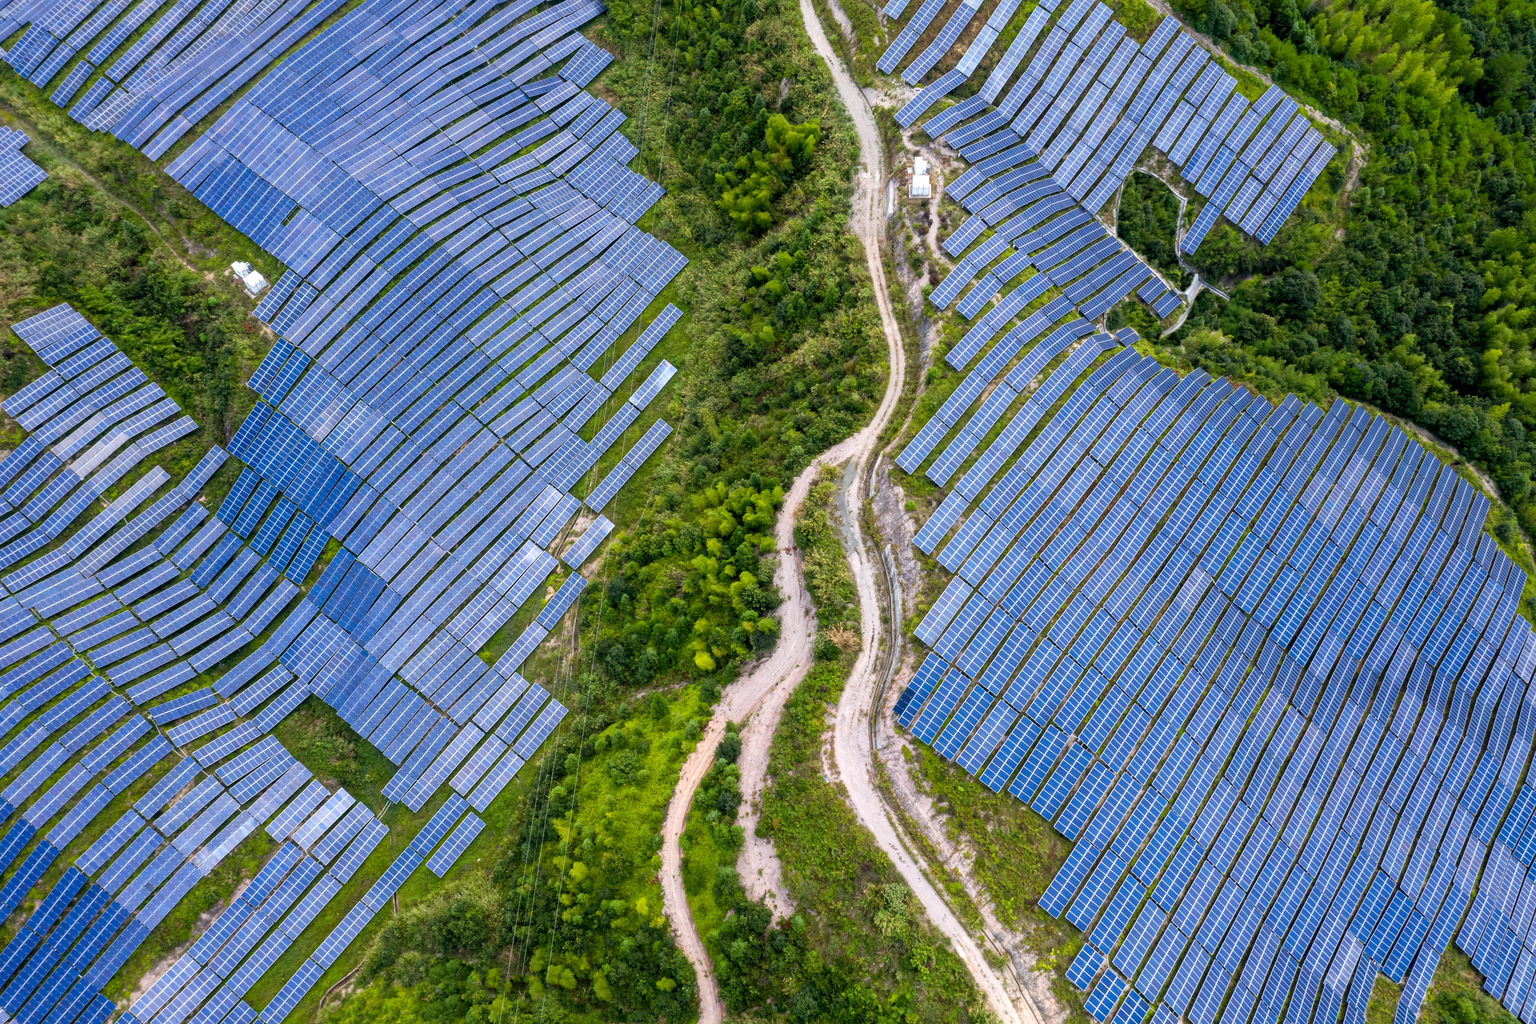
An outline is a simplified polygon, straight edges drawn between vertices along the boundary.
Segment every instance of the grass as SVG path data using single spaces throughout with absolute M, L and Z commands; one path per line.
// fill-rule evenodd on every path
M 884 994 L 906 994 L 912 996 L 911 1020 L 930 1022 L 970 1019 L 985 1006 L 964 966 L 906 897 L 897 911 L 886 898 L 906 892 L 899 873 L 851 809 L 841 793 L 821 774 L 820 753 L 831 709 L 840 694 L 855 657 L 852 653 L 816 663 L 789 699 L 771 745 L 768 786 L 764 791 L 759 832 L 772 839 L 784 866 L 784 883 L 795 907 L 808 921 L 808 941 L 825 959 L 849 961 L 853 978 Z
M 1375 980 L 1373 990 L 1367 1005 L 1366 1016 L 1366 1024 L 1392 1024 L 1403 986 L 1394 983 L 1385 977 L 1378 974 Z
M 1515 1024 L 1516 1018 L 1482 988 L 1484 978 L 1472 965 L 1466 954 L 1451 943 L 1442 955 L 1419 1013 L 1418 1021 L 1428 1024 Z
M 291 754 L 330 787 L 342 786 L 380 815 L 387 804 L 381 789 L 396 771 L 395 766 L 371 743 L 357 734 L 332 708 L 317 697 L 311 696 L 279 723 L 273 733 Z
M 1079 1024 L 1087 1021 L 1080 992 L 1066 981 L 1065 972 L 1083 941 L 1080 931 L 1065 919 L 1054 918 L 1039 909 L 1038 900 L 1071 851 L 1072 845 L 1035 811 L 1007 793 L 994 793 L 960 768 L 924 747 L 917 747 L 912 775 L 920 790 L 932 799 L 936 810 L 945 816 L 948 839 L 972 853 L 971 873 L 986 894 L 999 921 L 1020 933 L 1036 957 L 1037 967 L 1050 973 L 1053 992 L 1068 1010 L 1070 1020 Z
M 713 893 L 713 883 L 721 867 L 734 867 L 736 850 L 722 847 L 712 836 L 710 827 L 696 800 L 688 815 L 685 829 L 680 841 L 682 852 L 682 875 L 690 914 L 698 930 L 706 939 L 725 922 L 727 911 Z
M 1037 900 L 1070 852 L 1072 844 L 1059 835 L 1042 816 L 1011 795 L 994 793 L 964 771 L 925 748 L 918 749 L 914 777 L 939 811 L 947 816 L 948 839 L 966 845 L 975 855 L 972 871 L 992 899 L 1000 921 L 1021 929 L 1040 923 Z
M 1237 82 L 1237 91 L 1249 100 L 1254 101 L 1261 97 L 1268 88 L 1258 76 L 1237 65 L 1223 54 L 1217 54 L 1215 58 L 1216 63 L 1235 78 Z
M 716 757 L 692 799 L 681 840 L 683 882 L 690 915 L 717 963 L 723 955 L 719 931 L 741 896 L 735 870 L 744 836 L 742 827 L 735 823 L 741 800 L 739 766 L 734 762 L 740 751 L 739 733 L 734 723 L 727 723 L 725 736 L 712 753 Z

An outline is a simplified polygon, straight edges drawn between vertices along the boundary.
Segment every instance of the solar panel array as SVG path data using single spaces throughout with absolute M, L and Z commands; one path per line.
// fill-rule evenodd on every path
M 1184 378 L 1072 319 L 1066 306 L 1000 340 L 898 461 L 923 465 L 939 436 L 991 436 L 999 406 L 1017 410 L 990 445 L 939 475 L 960 477 L 914 542 L 955 575 L 915 630 L 930 651 L 896 704 L 897 722 L 997 792 L 1008 791 L 1044 816 L 1075 845 L 1039 905 L 1081 928 L 1087 942 L 1067 971 L 1097 1021 L 1362 1022 L 1378 972 L 1403 986 L 1395 1020 L 1414 1021 L 1445 945 L 1454 939 L 1487 977 L 1486 989 L 1519 1014 L 1530 1000 L 1532 939 L 1526 880 L 1536 842 L 1536 791 L 1522 782 L 1532 753 L 1536 640 L 1517 612 L 1525 578 L 1483 531 L 1487 499 L 1387 421 L 1338 400 L 1325 412 L 1291 397 L 1278 406 L 1198 371 Z M 993 377 L 1017 357 L 1019 368 L 988 393 Z
M 0 683 L 14 693 L 10 723 L 41 710 L 0 752 L 0 763 L 25 769 L 2 795 L 22 816 L 0 860 L 23 863 L 2 891 L 14 910 L 63 848 L 129 783 L 182 749 L 171 775 L 81 857 L 74 909 L 91 943 L 36 922 L 0 955 L 14 969 L 41 972 L 47 998 L 0 988 L 0 1009 L 23 1018 L 97 1021 L 114 1009 L 98 991 L 189 888 L 258 826 L 285 844 L 259 878 L 127 1016 L 156 1024 L 277 1022 L 286 1016 L 424 859 L 441 875 L 480 833 L 482 813 L 557 727 L 567 709 L 517 670 L 583 591 L 580 568 L 613 529 L 602 515 L 568 542 L 582 503 L 598 513 L 671 432 L 644 412 L 676 371 L 654 351 L 681 316 L 656 298 L 687 261 L 633 226 L 662 190 L 626 167 L 635 150 L 617 131 L 625 117 L 582 90 L 612 58 L 576 32 L 602 5 L 581 0 L 546 7 L 365 2 L 279 62 L 276 58 L 334 14 L 339 3 L 164 7 L 113 1 L 0 11 L 33 20 L 5 59 L 89 127 L 110 131 L 156 158 L 181 144 L 170 171 L 210 207 L 289 266 L 256 310 L 280 338 L 250 381 L 260 400 L 229 446 L 245 467 L 213 514 L 193 499 L 228 456 L 218 448 L 178 485 L 156 467 L 119 485 L 143 460 L 197 426 L 74 311 L 60 306 L 15 327 L 52 369 L 5 404 L 31 434 L 0 466 L 0 566 L 10 611 L 0 610 Z M 449 803 L 258 1014 L 244 996 L 380 845 L 388 829 L 343 791 L 332 792 L 282 750 L 269 731 L 309 695 L 320 696 L 400 767 L 385 795 L 420 810 L 446 783 Z M 477 654 L 564 562 L 573 572 L 493 667 Z M 116 499 L 73 533 L 72 523 L 115 484 Z M 332 541 L 340 547 L 307 594 L 301 588 Z M 613 446 L 625 453 L 599 483 L 593 471 Z M 209 132 L 189 130 L 240 92 Z M 34 831 L 60 815 L 45 841 L 22 858 Z M 209 686 L 197 678 L 232 662 Z
M 0 750 L 0 774 L 19 773 L 0 794 L 6 816 L 20 812 L 0 843 L 0 870 L 16 868 L 0 891 L 6 914 L 15 910 L 66 850 L 74 861 L 0 956 L 0 1007 L 19 1020 L 101 1021 L 114 1009 L 99 991 L 191 888 L 258 827 L 305 850 L 330 872 L 303 897 L 306 925 L 382 840 L 388 829 L 348 795 L 328 791 L 267 732 L 312 691 L 281 661 L 256 678 L 272 659 L 247 658 L 208 687 L 182 686 L 253 640 L 296 593 L 248 548 L 227 551 L 217 540 L 228 533 L 193 500 L 227 456 L 217 448 L 177 485 L 159 466 L 121 483 L 157 450 L 196 426 L 110 343 L 66 306 L 16 324 L 17 333 L 38 351 L 50 371 L 4 404 L 31 433 L 0 465 L 4 577 L 0 581 L 0 683 L 7 695 L 8 729 L 34 715 Z M 178 996 L 181 1022 L 206 999 L 228 1011 L 272 962 L 248 946 L 221 954 L 222 974 L 204 975 Z M 184 751 L 161 780 L 84 850 L 77 839 L 119 794 L 179 748 Z M 498 726 L 529 755 L 563 713 L 557 702 L 539 701 L 534 728 Z M 87 521 L 82 513 L 114 486 L 122 493 Z
M 387 829 L 342 790 L 327 796 L 320 787 L 303 805 L 302 813 L 279 818 L 268 830 L 285 843 L 242 894 L 122 1019 L 130 1024 L 186 1019 L 200 1004 L 218 1018 L 251 1021 L 258 1018 L 242 1001 L 243 995 L 315 918 L 368 855 L 380 844 Z M 274 1024 L 284 1019 L 425 858 L 440 877 L 484 826 L 459 796 L 453 794 L 310 956 L 292 973 L 258 1019 Z M 432 851 L 448 835 L 442 848 Z
M 1265 243 L 1272 239 L 1336 152 L 1278 86 L 1251 104 L 1237 92 L 1237 85 L 1171 17 L 1165 20 L 1139 45 L 1097 0 L 1073 0 L 1058 12 L 1055 0 L 1036 5 L 977 93 L 923 121 L 922 129 L 956 147 L 971 166 L 946 190 L 972 214 L 945 242 L 946 253 L 964 257 L 931 296 L 942 309 L 977 279 L 958 309 L 971 318 L 1011 280 L 1031 267 L 1065 289 L 1090 321 L 1133 292 L 1162 318 L 1179 306 L 1179 295 L 1086 215 L 1103 208 L 1148 146 L 1159 149 L 1207 201 L 1179 245 L 1192 254 L 1221 215 Z M 968 78 L 1017 7 L 1002 0 L 956 67 L 922 90 L 896 116 L 903 128 L 917 124 L 933 105 Z M 904 75 L 912 85 L 927 74 L 980 11 L 962 4 L 932 45 L 908 65 Z M 880 60 L 881 70 L 891 74 L 943 4 L 930 1 L 917 10 Z M 904 4 L 892 0 L 886 14 L 898 17 Z M 1021 73 L 1018 66 L 1038 43 Z
M 188 492 L 163 501 L 114 547 L 31 563 L 11 585 L 41 582 L 48 615 L 115 588 L 110 598 L 67 613 L 96 663 L 141 703 L 159 699 L 277 625 L 272 635 L 209 688 L 159 701 L 151 713 L 179 744 L 218 734 L 196 752 L 214 761 L 250 744 L 311 693 L 321 695 L 401 766 L 388 792 L 417 809 L 446 780 L 460 802 L 484 810 L 559 722 L 566 709 L 517 675 L 518 665 L 582 590 L 576 575 L 493 670 L 474 654 L 557 567 L 548 551 L 581 504 L 568 490 L 621 438 L 672 374 L 666 361 L 624 402 L 619 392 L 678 317 L 668 306 L 596 382 L 588 374 L 685 262 L 632 225 L 660 190 L 623 166 L 634 152 L 614 131 L 623 117 L 579 90 L 608 60 L 573 30 L 600 8 L 569 4 L 532 16 L 374 6 L 358 8 L 265 77 L 173 166 L 204 201 L 292 266 L 257 312 L 284 335 L 251 382 L 263 399 L 230 446 L 248 465 L 215 517 L 195 505 L 170 518 L 224 458 L 215 453 Z M 208 101 L 202 86 L 174 91 L 228 57 L 234 23 L 198 26 L 173 8 L 130 49 L 151 69 L 166 37 L 202 40 L 150 75 L 97 78 L 71 112 L 159 155 L 185 128 L 174 104 Z M 33 430 L 53 430 L 5 464 L 18 478 L 47 443 L 89 417 L 65 454 L 77 480 L 128 441 L 135 461 L 181 433 L 115 426 L 145 405 L 135 380 L 84 409 L 70 371 L 17 397 L 17 416 L 35 407 Z M 330 871 L 351 875 L 383 829 L 304 785 L 306 774 L 269 768 L 281 826 L 337 858 Z M 41 352 L 89 370 L 113 348 L 68 310 L 54 310 L 17 328 Z M 251 1018 L 239 997 L 269 964 L 256 957 L 224 981 L 188 974 L 171 1007 Z M 7 59 L 30 75 L 37 48 L 66 80 L 54 97 L 67 102 L 87 81 L 57 57 L 60 26 L 32 26 Z M 69 523 L 17 514 L 0 559 L 25 560 Z M 600 507 L 668 434 L 654 423 L 588 504 Z M 356 909 L 310 963 L 323 970 L 369 918 Z M 288 1012 L 320 972 L 306 965 L 265 1013 L 273 1022 Z M 307 597 L 295 593 L 330 538 L 344 546 Z M 233 799 L 197 788 L 200 832 Z M 612 528 L 603 519 L 566 558 L 576 568 Z M 444 870 L 478 830 L 468 817 L 434 867 Z M 152 529 L 159 539 L 97 579 L 87 579 Z M 620 408 L 588 443 L 577 432 L 611 404 Z M 124 515 L 165 481 L 154 473 L 123 507 Z M 44 458 L 21 499 L 59 470 Z M 464 52 L 478 53 L 482 69 L 465 81 Z M 263 68 L 260 42 L 237 71 Z M 455 60 L 455 81 L 425 76 Z M 77 28 L 110 22 L 86 9 Z M 396 885 L 415 864 L 396 864 Z M 129 730 L 115 753 L 141 737 Z
M 319 695 L 400 767 L 385 794 L 419 809 L 444 782 L 475 810 L 487 807 L 561 720 L 566 708 L 517 672 L 585 584 L 576 572 L 493 667 L 477 653 L 560 565 L 577 571 L 612 529 L 602 516 L 556 560 L 579 506 L 601 510 L 671 431 L 665 424 L 636 422 L 675 371 L 652 352 L 681 316 L 671 305 L 644 316 L 686 259 L 633 225 L 661 190 L 626 167 L 635 150 L 617 131 L 625 116 L 581 90 L 612 58 L 575 32 L 602 4 L 575 0 L 547 7 L 364 2 L 282 62 L 275 59 L 338 10 L 338 3 L 163 9 L 111 0 L 36 11 L 26 4 L 0 10 L 10 33 L 33 21 L 5 58 L 86 126 L 112 132 L 155 158 L 186 145 L 169 170 L 213 210 L 288 264 L 256 312 L 281 337 L 251 380 L 261 399 L 229 447 L 247 466 L 215 515 L 174 501 L 134 528 L 161 535 L 106 582 L 73 582 L 48 596 L 58 612 L 120 582 L 111 604 L 77 627 L 113 685 L 130 686 L 179 746 L 212 734 L 206 755 L 224 757 L 256 740 L 309 694 Z M 35 345 L 93 331 L 57 310 L 27 328 Z M 638 440 L 583 500 L 573 489 L 634 426 Z M 251 645 L 210 691 L 182 694 L 183 683 Z M 15 563 L 47 543 L 34 530 L 0 550 L 0 562 Z M 306 597 L 297 592 L 332 539 L 342 547 Z M 237 92 L 244 92 L 202 137 L 182 137 Z M 301 778 L 287 777 L 285 798 L 307 801 Z M 80 567 L 94 574 L 123 548 Z M 643 383 L 631 379 L 647 362 L 658 362 Z M 199 473 L 217 471 L 221 450 Z
M 12 568 L 54 541 L 62 544 L 5 575 L 0 657 L 11 722 L 43 709 L 0 753 L 4 772 L 27 765 L 0 797 L 21 815 L 0 847 L 0 862 L 19 865 L 0 897 L 13 911 L 74 838 L 120 793 L 179 746 L 191 752 L 75 862 L 81 883 L 62 898 L 63 931 L 39 916 L 1 955 L 15 978 L 0 986 L 0 1007 L 24 1020 L 57 1013 L 92 1020 L 113 1010 L 99 990 L 191 888 L 264 821 L 271 835 L 310 850 L 340 881 L 351 876 L 388 830 L 342 791 L 330 796 L 267 732 L 310 693 L 308 652 L 292 645 L 303 635 L 292 614 L 263 646 L 213 683 L 187 691 L 183 685 L 253 640 L 297 594 L 250 546 L 224 543 L 235 534 L 192 499 L 227 456 L 216 448 L 178 485 L 153 466 L 92 519 L 70 532 L 83 511 L 154 452 L 196 426 L 75 311 L 61 306 L 15 326 L 51 369 L 4 404 L 32 433 L 1 465 L 5 565 Z M 501 732 L 496 769 L 488 780 L 473 779 L 476 806 L 483 809 L 559 721 L 565 709 L 535 686 L 504 721 L 481 719 Z M 207 997 L 237 1001 L 271 964 L 255 957 L 234 973 L 238 955 L 229 972 L 186 989 L 184 1019 Z M 310 919 L 340 888 L 321 883 L 306 900 Z M 61 819 L 23 860 L 22 849 L 56 816 Z M 303 623 L 316 612 L 307 597 L 296 614 Z M 422 743 L 414 756 L 430 761 L 437 750 Z M 123 557 L 123 552 L 148 535 L 152 542 Z M 438 857 L 444 871 L 460 851 Z M 398 733 L 405 716 L 390 714 Z
M 8 207 L 47 178 L 47 174 L 38 166 L 20 153 L 22 148 L 30 140 L 26 133 L 0 125 L 0 207 Z

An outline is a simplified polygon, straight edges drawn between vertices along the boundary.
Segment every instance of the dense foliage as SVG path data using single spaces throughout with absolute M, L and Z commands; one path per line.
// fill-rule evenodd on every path
M 1188 284 L 1190 276 L 1180 265 L 1176 249 L 1176 234 L 1179 216 L 1179 199 L 1158 179 L 1144 172 L 1135 172 L 1128 176 L 1122 189 L 1116 222 L 1118 236 L 1139 253 L 1158 271 L 1171 282 L 1182 287 Z
M 760 558 L 771 551 L 774 514 L 783 499 L 782 489 L 763 490 L 760 478 L 729 489 L 721 481 L 690 497 L 692 515 L 659 516 L 646 512 L 631 532 L 618 539 L 609 553 L 605 587 L 586 604 L 586 616 L 595 629 L 608 619 L 595 646 L 600 665 L 611 677 L 643 685 L 680 667 L 710 673 L 720 666 L 771 649 L 778 635 L 778 622 L 769 614 L 780 601 L 765 577 Z
M 483 981 L 495 967 L 508 1003 L 494 1007 L 510 1019 L 684 1020 L 693 1016 L 693 968 L 676 948 L 664 916 L 656 877 L 661 823 L 682 760 L 699 734 L 698 715 L 707 712 L 694 687 L 667 694 L 653 693 L 632 709 L 596 676 L 582 676 L 560 697 L 573 708 L 577 729 L 557 732 L 536 767 L 526 769 L 528 791 L 509 824 L 494 869 L 467 872 L 389 921 L 368 949 L 362 976 L 406 995 L 421 1019 L 462 1020 L 484 986 L 468 984 L 471 969 Z M 381 1020 L 369 1011 L 358 1020 Z
M 716 173 L 715 185 L 723 191 L 716 205 L 744 231 L 761 233 L 771 227 L 774 221 L 772 202 L 787 186 L 789 180 L 805 171 L 810 163 L 820 131 L 819 122 L 813 120 L 801 125 L 791 125 L 781 112 L 767 117 L 762 146 L 737 158 L 731 170 Z M 776 294 L 783 295 L 782 284 Z M 758 112 L 759 116 L 766 112 L 765 107 Z
M 795 538 L 802 555 L 802 573 L 817 616 L 817 657 L 836 658 L 840 652 L 857 650 L 860 644 L 858 614 L 854 584 L 832 513 L 840 473 L 828 468 L 805 497 L 795 524 Z
M 1345 156 L 1337 157 L 1307 205 L 1267 249 L 1223 226 L 1206 239 L 1193 261 L 1211 276 L 1240 282 L 1229 305 L 1202 304 L 1177 342 L 1220 335 L 1239 343 L 1247 361 L 1269 379 L 1288 378 L 1374 404 L 1425 425 L 1487 470 L 1528 531 L 1536 531 L 1536 502 L 1532 501 L 1536 416 L 1536 161 L 1532 160 L 1533 90 L 1527 73 L 1535 37 L 1527 5 L 1493 0 L 1437 6 L 1427 0 L 1338 0 L 1308 7 L 1293 0 L 1183 0 L 1177 6 L 1195 25 L 1223 40 L 1237 57 L 1264 65 L 1288 88 L 1301 94 L 1354 131 L 1369 152 L 1358 186 L 1337 212 L 1329 196 L 1346 185 Z
M 886 379 L 882 344 L 858 244 L 846 230 L 855 143 L 844 111 L 830 104 L 831 80 L 801 32 L 791 0 L 743 0 L 727 6 L 639 4 L 618 0 L 594 32 L 630 58 L 613 64 L 602 80 L 637 117 L 631 121 L 641 167 L 657 174 L 669 193 L 642 224 L 690 255 L 690 269 L 674 284 L 676 302 L 691 314 L 676 331 L 684 336 L 673 358 L 681 368 L 667 416 L 678 432 L 622 503 L 617 521 L 634 527 L 616 539 L 603 570 L 603 586 L 589 589 L 583 608 L 602 672 L 628 685 L 687 674 L 730 673 L 738 663 L 770 649 L 777 635 L 771 576 L 772 524 L 786 481 L 821 451 L 854 431 L 873 409 Z

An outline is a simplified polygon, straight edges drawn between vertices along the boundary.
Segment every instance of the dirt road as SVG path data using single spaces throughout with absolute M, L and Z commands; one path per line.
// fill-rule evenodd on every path
M 881 556 L 865 544 L 858 518 L 865 497 L 863 463 L 870 453 L 862 448 L 845 476 L 845 544 L 861 604 L 862 649 L 838 705 L 833 738 L 833 767 L 846 789 L 853 810 L 894 863 L 936 927 L 947 936 L 999 1020 L 1009 1024 L 1044 1024 L 1031 1004 L 1013 998 L 1004 980 L 987 962 L 978 943 L 949 908 L 900 839 L 892 817 L 878 794 L 872 775 L 874 761 L 868 717 L 886 660 L 879 652 L 885 638 L 878 570 L 870 560 Z M 861 154 L 868 167 L 883 159 L 873 113 L 832 49 L 808 0 L 800 0 L 801 13 L 813 44 L 828 66 L 859 133 Z M 889 339 L 896 326 L 883 290 L 883 270 L 878 263 L 879 237 L 884 225 L 873 189 L 860 192 L 872 201 L 861 211 L 856 197 L 853 227 L 864 242 Z M 900 622 L 900 591 L 891 594 L 890 619 Z M 898 383 L 892 372 L 892 388 Z
M 833 51 L 808 0 L 801 0 L 802 17 L 817 51 L 826 60 L 860 139 L 861 166 L 852 203 L 850 227 L 862 242 L 888 349 L 888 382 L 882 401 L 868 426 L 822 454 L 794 480 L 774 528 L 779 559 L 774 580 L 782 595 L 780 640 L 770 657 L 726 688 L 694 752 L 684 762 L 664 821 L 661 878 L 664 908 L 679 945 L 695 967 L 699 990 L 700 1024 L 718 1024 L 724 1017 L 712 964 L 687 907 L 681 872 L 680 838 L 694 793 L 710 765 L 727 721 L 747 722 L 741 733 L 741 786 L 744 798 L 741 820 L 747 839 L 737 866 L 748 894 L 765 900 L 778 916 L 792 909 L 783 887 L 781 867 L 770 841 L 756 837 L 756 809 L 764 786 L 770 742 L 786 701 L 812 664 L 812 613 L 793 541 L 794 515 L 823 467 L 851 462 L 856 480 L 897 406 L 905 384 L 904 348 L 888 292 L 882 260 L 885 221 L 882 210 L 886 172 L 873 113 Z
M 935 926 L 950 939 L 954 952 L 963 961 L 998 1019 L 1006 1024 L 1045 1024 L 1028 1000 L 1016 1000 L 1004 978 L 987 962 L 980 944 L 942 898 L 902 840 L 892 814 L 879 793 L 872 773 L 876 754 L 871 748 L 870 715 L 880 713 L 873 705 L 884 664 L 878 649 L 885 640 L 880 601 L 880 576 L 863 541 L 857 516 L 849 516 L 845 522 L 850 563 L 861 600 L 861 631 L 863 646 L 837 706 L 832 748 L 834 780 L 842 782 L 853 810 L 895 865 Z M 892 594 L 893 616 L 900 621 L 900 591 Z

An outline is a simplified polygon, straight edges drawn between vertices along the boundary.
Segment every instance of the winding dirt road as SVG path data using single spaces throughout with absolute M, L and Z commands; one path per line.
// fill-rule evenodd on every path
M 944 901 L 901 840 L 892 815 L 873 784 L 869 715 L 885 669 L 877 667 L 882 639 L 882 595 L 857 521 L 865 499 L 866 467 L 906 385 L 905 355 L 883 268 L 885 159 L 873 111 L 831 46 L 809 0 L 799 0 L 804 26 L 817 52 L 824 60 L 858 134 L 862 166 L 851 205 L 850 228 L 862 242 L 888 349 L 890 373 L 885 394 L 873 419 L 864 429 L 820 456 L 793 481 L 774 531 L 780 557 L 774 580 L 783 596 L 780 641 L 771 656 L 726 689 L 694 752 L 685 761 L 664 822 L 661 878 L 665 909 L 680 947 L 695 967 L 699 991 L 701 1024 L 719 1024 L 724 1017 L 712 964 L 689 912 L 682 880 L 680 840 L 694 793 L 711 763 L 726 722 L 748 720 L 742 732 L 741 777 L 746 843 L 737 866 L 746 889 L 782 916 L 791 909 L 772 843 L 756 836 L 756 810 L 765 782 L 770 742 L 786 701 L 811 665 L 814 626 L 793 536 L 795 514 L 823 466 L 846 465 L 840 500 L 850 563 L 860 595 L 863 649 L 839 704 L 833 742 L 834 770 L 845 786 L 854 811 L 890 857 L 938 929 L 948 937 L 999 1020 L 1011 1024 L 1041 1024 L 1041 1016 L 1027 1000 L 1015 1001 L 1002 977 L 988 965 L 979 944 Z M 892 593 L 889 614 L 900 621 L 900 594 Z
M 980 946 L 936 890 L 906 846 L 874 783 L 869 715 L 879 711 L 872 706 L 886 670 L 880 652 L 884 627 L 879 579 L 872 559 L 882 557 L 866 545 L 860 525 L 869 447 L 860 447 L 846 473 L 843 496 L 845 546 L 860 597 L 862 648 L 837 707 L 832 748 L 835 774 L 845 787 L 852 809 L 891 859 L 935 926 L 949 939 L 999 1020 L 1008 1024 L 1044 1024 L 1029 1001 L 1016 1001 L 998 973 L 988 964 Z M 862 158 L 867 166 L 879 166 L 883 157 L 874 118 L 865 96 L 849 76 L 826 37 L 809 0 L 800 0 L 803 21 L 815 48 L 827 64 L 858 132 Z M 892 367 L 900 366 L 900 344 L 894 319 L 884 295 L 884 276 L 880 261 L 884 223 L 879 206 L 879 188 L 867 188 L 856 198 L 852 227 L 864 243 L 892 355 Z M 901 622 L 901 594 L 892 590 L 888 613 L 891 622 Z M 901 373 L 893 371 L 886 404 L 903 384 L 904 366 Z M 882 429 L 886 405 L 866 432 Z
M 862 166 L 852 201 L 850 228 L 861 239 L 888 350 L 889 376 L 884 396 L 871 422 L 856 434 L 821 454 L 793 481 L 774 529 L 779 558 L 774 580 L 782 596 L 780 638 L 771 656 L 726 688 L 693 753 L 684 762 L 663 824 L 662 869 L 663 906 L 679 945 L 694 966 L 699 990 L 700 1024 L 719 1024 L 724 1017 L 712 964 L 688 909 L 682 880 L 680 839 L 693 796 L 710 765 L 727 721 L 748 722 L 741 732 L 742 825 L 747 838 L 738 866 L 746 892 L 765 900 L 779 917 L 792 909 L 782 884 L 780 864 L 769 840 L 756 837 L 756 810 L 765 782 L 770 742 L 785 703 L 812 664 L 812 612 L 793 540 L 795 515 L 822 467 L 851 463 L 856 481 L 897 406 L 905 384 L 904 348 L 887 289 L 882 259 L 885 222 L 882 212 L 885 175 L 883 155 L 872 111 L 835 55 L 808 0 L 801 0 L 802 17 L 817 51 L 826 61 L 858 133 Z

